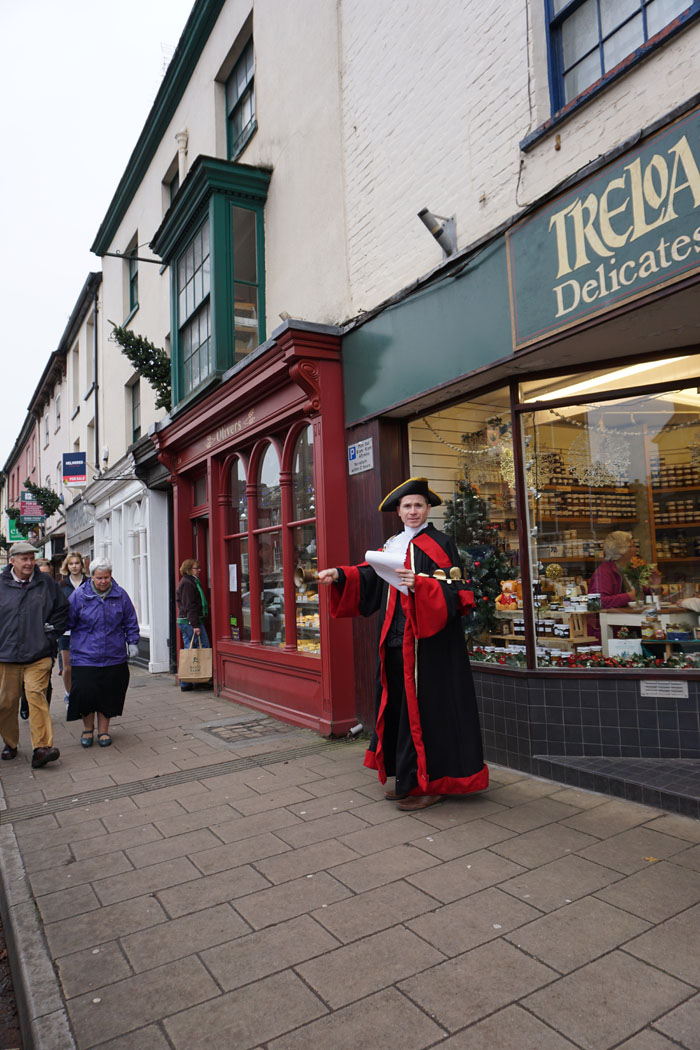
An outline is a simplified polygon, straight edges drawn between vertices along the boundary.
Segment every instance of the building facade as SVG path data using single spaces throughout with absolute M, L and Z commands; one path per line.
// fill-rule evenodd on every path
M 137 592 L 152 670 L 163 668 L 174 646 L 172 588 L 182 559 L 199 558 L 209 599 L 216 688 L 225 696 L 331 734 L 373 719 L 375 627 L 332 623 L 313 577 L 318 565 L 360 560 L 394 528 L 373 511 L 382 495 L 408 474 L 427 474 L 445 501 L 432 516 L 459 544 L 481 611 L 466 623 L 491 757 L 510 764 L 606 788 L 599 762 L 699 757 L 700 501 L 696 282 L 700 271 L 699 0 L 594 0 L 376 4 L 370 1 L 198 0 L 92 247 L 103 263 L 101 339 L 99 470 L 81 505 L 95 507 L 94 548 L 111 553 L 126 588 Z M 171 359 L 171 406 L 168 415 L 109 338 L 112 320 L 165 348 Z M 630 534 L 626 563 L 611 562 L 609 534 Z M 170 513 L 170 543 L 158 542 Z

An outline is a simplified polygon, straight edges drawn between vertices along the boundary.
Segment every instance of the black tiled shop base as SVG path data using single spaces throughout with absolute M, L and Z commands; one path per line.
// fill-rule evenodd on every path
M 481 711 L 483 737 L 487 759 L 507 766 L 674 811 L 700 816 L 700 683 L 688 681 L 688 699 L 641 697 L 639 680 L 542 678 L 481 673 L 474 667 L 474 678 Z

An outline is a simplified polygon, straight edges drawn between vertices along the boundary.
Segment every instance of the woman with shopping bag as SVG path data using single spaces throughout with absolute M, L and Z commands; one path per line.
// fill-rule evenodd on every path
M 180 568 L 181 578 L 176 591 L 177 614 L 177 626 L 181 633 L 183 643 L 178 666 L 178 673 L 181 691 L 191 690 L 195 682 L 207 682 L 211 677 L 211 648 L 204 621 L 208 613 L 208 602 L 198 578 L 202 565 L 195 559 L 185 559 Z M 208 652 L 208 657 L 201 653 L 197 655 L 197 650 L 204 650 Z

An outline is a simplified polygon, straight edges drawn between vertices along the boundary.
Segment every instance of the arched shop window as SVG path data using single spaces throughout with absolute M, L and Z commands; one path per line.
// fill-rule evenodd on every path
M 313 446 L 313 427 L 309 425 L 301 432 L 296 440 L 292 460 L 292 520 L 290 524 L 295 561 L 294 581 L 295 591 L 297 649 L 320 657 L 318 598 L 318 584 L 315 578 L 317 567 L 317 554 Z
M 269 443 L 261 459 L 258 476 L 256 525 L 254 535 L 257 552 L 260 593 L 259 598 L 261 618 L 261 643 L 282 648 L 285 642 L 284 589 L 282 531 L 282 504 L 280 480 L 280 466 L 277 452 L 273 445 Z
M 244 458 L 236 455 L 229 468 L 229 493 L 225 540 L 227 544 L 230 636 L 234 642 L 251 642 L 279 648 L 296 647 L 299 651 L 315 656 L 320 656 L 317 571 L 317 547 L 313 444 L 313 426 L 307 425 L 287 441 L 283 460 L 288 465 L 283 473 L 277 449 L 270 441 L 249 451 L 254 481 L 249 482 Z M 285 577 L 294 589 L 296 616 L 295 631 L 285 620 Z M 285 574 L 284 553 L 291 561 Z M 255 492 L 255 500 L 249 499 L 251 492 Z
M 230 468 L 230 504 L 228 509 L 227 536 L 228 563 L 230 604 L 229 614 L 231 639 L 235 641 L 251 641 L 249 544 L 248 533 L 248 502 L 246 492 L 246 476 L 244 466 L 240 458 L 236 456 Z

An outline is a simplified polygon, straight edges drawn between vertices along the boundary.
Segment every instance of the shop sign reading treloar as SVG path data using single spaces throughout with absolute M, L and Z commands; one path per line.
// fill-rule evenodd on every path
M 628 154 L 517 225 L 507 236 L 508 262 L 514 349 L 663 286 L 675 282 L 700 269 L 700 111 L 695 111 L 652 137 L 637 152 Z

